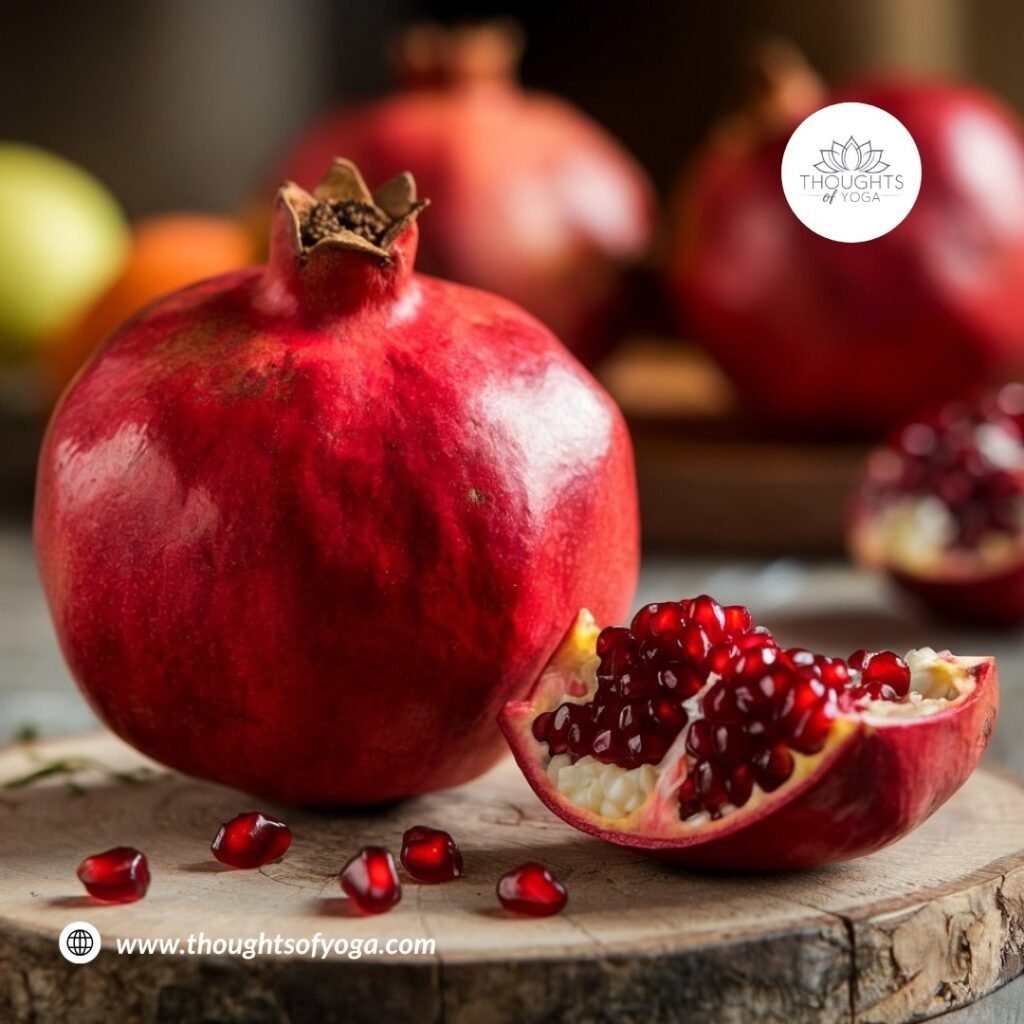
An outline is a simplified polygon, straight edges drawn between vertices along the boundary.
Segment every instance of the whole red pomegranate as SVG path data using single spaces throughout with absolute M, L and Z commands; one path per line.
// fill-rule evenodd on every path
M 773 46 L 762 55 L 762 88 L 753 111 L 727 123 L 692 169 L 680 195 L 683 219 L 670 270 L 670 284 L 686 326 L 732 377 L 750 414 L 783 430 L 879 436 L 922 405 L 957 396 L 969 385 L 1006 376 L 1024 365 L 1024 139 L 1018 121 L 994 98 L 964 86 L 912 79 L 857 83 L 830 96 L 792 50 Z M 844 100 L 876 105 L 900 119 L 914 138 L 921 154 L 923 180 L 916 206 L 897 228 L 872 242 L 839 244 L 810 232 L 789 209 L 780 186 L 781 157 L 790 133 L 811 111 Z
M 311 188 L 335 153 L 349 154 L 370 180 L 384 180 L 408 168 L 433 204 L 431 230 L 421 246 L 420 265 L 425 271 L 505 295 L 539 317 L 584 361 L 591 364 L 615 340 L 613 326 L 627 302 L 628 285 L 622 271 L 645 253 L 651 238 L 654 202 L 651 185 L 641 168 L 611 136 L 567 103 L 550 96 L 523 90 L 513 78 L 521 41 L 504 22 L 445 30 L 429 24 L 415 27 L 402 38 L 397 51 L 402 88 L 381 100 L 328 114 L 312 126 L 283 164 L 281 177 Z
M 160 300 L 125 325 L 77 378 L 53 416 L 41 455 L 35 525 L 39 565 L 59 638 L 73 674 L 103 720 L 141 751 L 173 767 L 274 799 L 323 805 L 368 804 L 460 783 L 488 768 L 504 749 L 495 717 L 503 702 L 524 692 L 565 630 L 565 607 L 591 601 L 606 615 L 621 614 L 634 589 L 638 558 L 636 494 L 630 441 L 617 407 L 545 327 L 505 299 L 413 273 L 419 203 L 411 176 L 400 176 L 371 195 L 353 164 L 339 160 L 314 195 L 289 184 L 277 199 L 269 264 L 207 281 Z
M 907 653 L 906 661 L 892 652 L 857 651 L 844 660 L 798 648 L 782 649 L 767 630 L 755 626 L 748 610 L 704 596 L 642 607 L 628 627 L 599 628 L 584 609 L 526 700 L 509 702 L 500 718 L 517 760 L 539 797 L 567 823 L 614 843 L 685 864 L 743 870 L 779 870 L 820 865 L 870 853 L 905 835 L 938 808 L 971 774 L 988 742 L 998 711 L 998 683 L 994 658 L 962 658 L 925 648 Z
M 869 457 L 857 492 L 851 504 L 847 530 L 850 552 L 865 566 L 885 571 L 899 585 L 939 615 L 952 620 L 992 626 L 1018 626 L 1024 622 L 1024 384 L 1016 383 L 965 400 L 949 403 L 909 421 Z

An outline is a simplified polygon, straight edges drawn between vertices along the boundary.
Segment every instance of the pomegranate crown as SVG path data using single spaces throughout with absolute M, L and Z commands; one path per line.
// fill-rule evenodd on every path
M 391 260 L 394 243 L 430 201 L 417 199 L 415 182 L 410 172 L 403 172 L 371 192 L 355 164 L 344 158 L 335 158 L 329 171 L 311 194 L 291 181 L 283 183 L 278 195 L 290 218 L 292 248 L 303 260 L 313 248 L 327 247 L 361 252 L 387 262 Z

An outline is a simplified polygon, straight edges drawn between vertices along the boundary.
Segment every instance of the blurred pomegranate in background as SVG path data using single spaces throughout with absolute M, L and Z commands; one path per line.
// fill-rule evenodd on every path
M 4 143 L 0 145 L 0 362 L 18 362 L 34 354 L 39 340 L 77 314 L 116 273 L 126 250 L 127 226 L 118 203 L 105 187 L 80 167 L 52 153 L 26 145 Z
M 784 43 L 772 43 L 758 55 L 759 88 L 752 108 L 722 125 L 681 186 L 678 204 L 681 220 L 670 262 L 669 281 L 683 323 L 732 376 L 749 414 L 784 432 L 877 436 L 923 405 L 957 396 L 973 384 L 1006 378 L 1024 364 L 1024 137 L 1015 117 L 993 97 L 965 86 L 913 79 L 861 82 L 829 95 L 797 52 Z M 788 208 L 780 184 L 780 161 L 791 130 L 816 108 L 844 100 L 872 104 L 896 116 L 915 138 L 922 159 L 923 180 L 916 206 L 895 230 L 873 241 L 846 245 L 820 237 L 803 226 Z
M 290 179 L 310 189 L 336 153 L 354 160 L 371 180 L 385 180 L 408 167 L 432 202 L 431 227 L 418 260 L 424 271 L 489 290 L 516 301 L 544 321 L 585 363 L 592 364 L 613 342 L 632 284 L 622 273 L 645 253 L 651 240 L 655 197 L 645 173 L 617 141 L 573 106 L 555 97 L 522 90 L 514 77 L 522 42 L 516 27 L 503 21 L 450 29 L 420 24 L 404 34 L 395 50 L 402 88 L 381 100 L 330 113 L 312 127 L 284 163 L 275 180 Z
M 1024 624 L 1024 384 L 1014 383 L 974 400 L 949 403 L 902 426 L 885 446 L 872 454 L 851 510 L 848 530 L 850 551 L 861 563 L 887 571 L 894 580 L 940 615 L 955 620 L 994 625 Z
M 143 219 L 134 225 L 128 258 L 120 273 L 106 290 L 79 316 L 49 338 L 45 347 L 46 360 L 53 392 L 58 394 L 101 342 L 124 321 L 154 299 L 204 279 L 244 267 L 255 260 L 248 232 L 237 221 L 208 215 L 177 213 Z

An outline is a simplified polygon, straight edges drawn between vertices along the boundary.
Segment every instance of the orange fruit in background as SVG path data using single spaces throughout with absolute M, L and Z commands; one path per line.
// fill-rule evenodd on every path
M 228 218 L 195 214 L 170 214 L 143 219 L 133 225 L 132 241 L 126 261 L 116 279 L 81 316 L 51 336 L 45 348 L 47 367 L 55 392 L 59 393 L 104 339 L 138 310 L 160 296 L 201 280 L 250 265 L 255 260 L 251 235 L 241 223 Z

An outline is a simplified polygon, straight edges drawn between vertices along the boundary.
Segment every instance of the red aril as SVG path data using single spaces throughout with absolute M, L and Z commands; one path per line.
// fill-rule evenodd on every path
M 205 282 L 157 301 L 113 336 L 66 393 L 51 422 L 41 456 L 35 525 L 38 559 L 58 635 L 72 672 L 98 713 L 122 737 L 166 765 L 271 799 L 317 805 L 366 805 L 454 785 L 480 774 L 506 751 L 495 719 L 504 702 L 525 693 L 564 631 L 564 607 L 591 603 L 602 616 L 623 615 L 635 586 L 638 558 L 636 490 L 629 434 L 613 401 L 544 326 L 505 299 L 413 273 L 421 203 L 407 174 L 370 193 L 352 163 L 338 161 L 315 195 L 287 185 L 277 200 L 270 264 Z
M 796 648 L 783 649 L 740 608 L 725 608 L 707 596 L 646 606 L 629 626 L 599 630 L 584 610 L 526 700 L 508 703 L 500 719 L 520 767 L 541 799 L 566 822 L 612 842 L 689 864 L 748 870 L 773 870 L 813 866 L 870 853 L 904 835 L 939 807 L 970 775 L 989 739 L 999 703 L 994 659 L 964 659 L 926 649 L 910 652 L 905 660 L 890 652 L 857 652 L 847 661 Z
M 536 862 L 528 862 L 504 874 L 498 881 L 496 890 L 499 901 L 505 909 L 518 914 L 537 917 L 550 916 L 559 913 L 565 907 L 568 898 L 566 889 L 544 865 Z
M 384 913 L 392 909 L 401 900 L 402 892 L 393 858 L 386 849 L 371 846 L 363 848 L 344 867 L 339 878 L 341 888 L 360 912 L 368 915 Z
M 399 57 L 403 87 L 385 98 L 327 114 L 306 132 L 280 167 L 281 176 L 311 189 L 336 153 L 351 157 L 371 180 L 384 180 L 408 168 L 433 203 L 430 232 L 424 235 L 420 264 L 425 271 L 504 295 L 538 316 L 584 361 L 591 364 L 614 339 L 608 328 L 625 300 L 624 268 L 645 254 L 653 233 L 654 192 L 642 169 L 614 138 L 563 100 L 522 89 L 513 78 L 521 42 L 500 22 L 446 30 L 429 24 L 412 29 L 400 42 Z
M 434 884 L 453 880 L 462 874 L 463 862 L 461 852 L 451 835 L 444 831 L 422 826 L 415 826 L 404 833 L 400 859 L 403 867 L 417 881 Z
M 945 618 L 991 626 L 1014 626 L 1024 622 L 1024 384 L 1009 384 L 995 392 L 951 403 L 907 422 L 869 457 L 858 491 L 850 507 L 848 538 L 851 551 L 862 564 L 886 571 L 902 587 Z
M 212 852 L 219 861 L 233 867 L 244 869 L 256 868 L 282 858 L 291 845 L 292 835 L 290 828 L 282 821 L 259 812 L 247 812 L 237 816 L 221 826 L 211 845 Z
M 150 882 L 150 874 L 147 859 L 139 850 L 129 847 L 118 847 L 85 858 L 78 867 L 77 874 L 89 894 L 96 899 L 111 903 L 130 903 L 141 899 L 146 895 Z
M 773 430 L 879 436 L 922 406 L 958 396 L 970 385 L 1011 376 L 1024 366 L 1024 136 L 1016 116 L 994 97 L 964 85 L 910 78 L 856 82 L 830 94 L 792 50 L 770 48 L 763 62 L 763 87 L 749 113 L 732 119 L 716 134 L 683 183 L 680 202 L 684 217 L 671 260 L 670 283 L 685 330 L 706 346 L 737 386 L 745 409 Z M 809 231 L 789 209 L 779 183 L 782 154 L 792 130 L 816 108 L 839 102 L 871 103 L 898 118 L 916 141 L 924 171 L 917 203 L 903 222 L 885 236 L 860 244 L 839 244 Z

